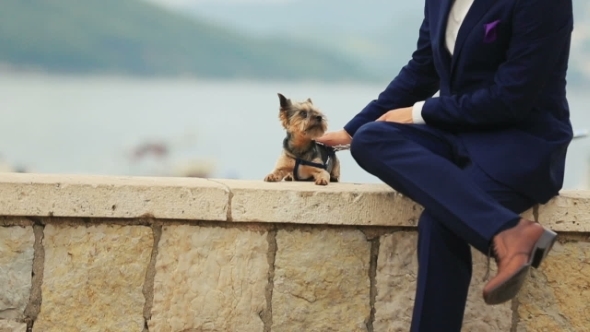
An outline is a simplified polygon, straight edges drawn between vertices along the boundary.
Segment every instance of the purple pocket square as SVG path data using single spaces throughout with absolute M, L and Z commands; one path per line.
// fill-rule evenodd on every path
M 486 24 L 484 24 L 484 29 L 485 31 L 484 36 L 484 40 L 483 38 L 484 43 L 491 43 L 495 41 L 497 37 L 497 27 L 501 20 L 497 20 Z

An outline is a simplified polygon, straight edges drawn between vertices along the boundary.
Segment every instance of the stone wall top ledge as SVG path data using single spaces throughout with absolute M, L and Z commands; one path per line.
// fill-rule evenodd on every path
M 414 227 L 422 207 L 400 195 L 384 184 L 330 183 L 326 186 L 319 186 L 311 182 L 292 182 L 270 183 L 261 181 L 215 180 L 226 185 L 232 193 L 231 208 L 231 221 L 238 222 L 273 222 L 341 225 L 404 226 Z
M 148 215 L 158 219 L 201 220 L 243 222 L 293 223 L 374 226 L 415 226 L 422 207 L 383 184 L 331 183 L 326 186 L 318 186 L 311 182 L 295 182 L 267 183 L 260 180 L 241 180 L 164 177 L 138 177 L 83 175 L 0 173 L 0 216 L 40 216 L 132 219 Z M 590 191 L 569 190 L 539 208 L 539 221 L 557 231 L 580 232 L 590 232 Z
M 545 204 L 540 206 L 538 212 L 538 221 L 556 231 L 565 232 L 581 232 L 586 233 L 590 232 L 590 191 L 578 190 L 567 190 L 560 193 L 561 194 Z
M 230 193 L 227 187 L 222 184 L 204 179 L 163 177 L 137 177 L 80 175 L 0 173 L 0 216 L 37 216 L 115 218 L 126 219 L 150 216 L 160 219 L 227 220 Z

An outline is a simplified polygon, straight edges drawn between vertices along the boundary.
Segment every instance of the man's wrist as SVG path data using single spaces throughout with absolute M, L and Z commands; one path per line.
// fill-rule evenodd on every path
M 422 109 L 425 102 L 426 101 L 419 101 L 414 104 L 412 108 L 412 115 L 413 123 L 416 124 L 424 124 L 425 122 L 422 116 Z

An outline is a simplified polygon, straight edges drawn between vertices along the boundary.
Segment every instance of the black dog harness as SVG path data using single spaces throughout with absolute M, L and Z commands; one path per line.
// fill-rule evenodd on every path
M 301 165 L 319 168 L 323 169 L 330 172 L 333 166 L 333 158 L 334 160 L 336 150 L 332 147 L 321 144 L 316 142 L 315 148 L 320 150 L 320 153 L 322 157 L 322 163 L 316 163 L 312 162 L 299 158 L 295 158 L 295 165 L 293 171 L 293 176 L 294 180 L 299 181 L 310 180 L 308 179 L 303 179 L 299 178 L 298 174 L 299 166 Z

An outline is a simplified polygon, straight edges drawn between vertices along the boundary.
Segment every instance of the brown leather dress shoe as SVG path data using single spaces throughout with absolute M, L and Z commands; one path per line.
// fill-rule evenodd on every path
M 516 226 L 507 230 L 501 232 L 494 237 L 492 244 L 492 252 L 498 267 L 496 276 L 490 280 L 485 286 L 483 290 L 484 301 L 488 304 L 493 305 L 503 303 L 510 300 L 515 297 L 520 290 L 524 283 L 531 267 L 538 268 L 541 263 L 551 249 L 556 239 L 557 234 L 543 227 L 539 224 L 533 221 L 521 219 Z

